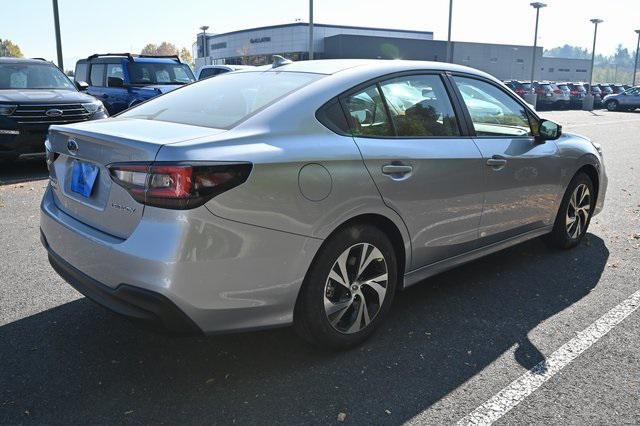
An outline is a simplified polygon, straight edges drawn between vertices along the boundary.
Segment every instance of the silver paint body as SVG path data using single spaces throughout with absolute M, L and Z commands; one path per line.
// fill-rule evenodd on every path
M 396 227 L 403 239 L 405 286 L 464 262 L 550 231 L 565 189 L 575 172 L 584 165 L 593 165 L 600 175 L 596 212 L 602 208 L 607 182 L 602 158 L 594 146 L 584 138 L 568 134 L 542 144 L 528 138 L 372 139 L 338 135 L 325 127 L 314 117 L 318 108 L 337 95 L 365 81 L 396 72 L 416 70 L 447 70 L 483 76 L 505 86 L 486 74 L 465 67 L 430 62 L 325 60 L 302 62 L 260 72 L 304 71 L 328 74 L 279 101 L 228 131 L 165 122 L 118 118 L 51 128 L 48 149 L 61 154 L 53 165 L 52 179 L 42 202 L 41 227 L 51 249 L 74 267 L 111 288 L 123 283 L 155 291 L 169 298 L 206 332 L 241 330 L 292 324 L 294 305 L 307 271 L 324 240 L 346 221 L 364 215 L 382 216 Z M 146 207 L 134 201 L 127 192 L 112 182 L 104 166 L 115 161 L 250 161 L 254 168 L 245 183 L 212 199 L 202 207 L 184 211 Z M 65 149 L 70 138 L 79 143 L 77 157 L 101 167 L 94 196 L 87 202 L 69 192 L 71 154 Z M 411 176 L 399 180 L 381 172 L 382 165 L 393 162 L 413 165 Z M 509 160 L 503 169 L 495 170 L 484 163 L 496 153 Z

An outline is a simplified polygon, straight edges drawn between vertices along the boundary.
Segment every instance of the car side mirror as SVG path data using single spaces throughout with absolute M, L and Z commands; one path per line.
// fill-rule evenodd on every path
M 107 86 L 110 87 L 124 87 L 124 81 L 122 78 L 118 77 L 108 77 L 107 82 Z
M 542 142 L 549 140 L 553 140 L 557 139 L 561 136 L 562 132 L 562 126 L 552 121 L 543 119 L 539 124 L 539 130 L 537 138 Z
M 87 83 L 84 81 L 75 81 L 75 85 L 78 90 L 81 91 L 86 91 L 89 87 L 88 83 Z

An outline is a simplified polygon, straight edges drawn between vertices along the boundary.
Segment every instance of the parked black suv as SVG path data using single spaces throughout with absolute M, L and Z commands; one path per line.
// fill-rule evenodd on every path
M 0 160 L 14 159 L 45 154 L 44 142 L 50 124 L 65 124 L 108 117 L 102 102 L 89 95 L 79 92 L 76 87 L 63 72 L 50 62 L 38 59 L 0 58 Z

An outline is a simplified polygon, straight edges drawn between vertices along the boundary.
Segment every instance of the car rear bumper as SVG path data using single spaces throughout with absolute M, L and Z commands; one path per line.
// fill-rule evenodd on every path
M 54 252 L 49 246 L 45 236 L 41 231 L 41 242 L 48 252 L 49 261 L 54 270 L 67 282 L 86 297 L 116 313 L 148 326 L 177 334 L 201 334 L 202 330 L 183 312 L 166 297 L 158 293 L 125 284 L 120 285 L 114 289 L 103 284 L 85 274 L 71 265 Z
M 169 210 L 145 207 L 143 219 L 127 239 L 117 238 L 82 223 L 58 208 L 49 187 L 41 203 L 41 231 L 56 271 L 82 293 L 117 312 L 133 317 L 146 317 L 146 322 L 175 324 L 166 318 L 180 317 L 175 311 L 182 312 L 204 333 L 250 330 L 292 324 L 293 311 L 299 290 L 308 268 L 323 240 L 245 224 L 216 217 L 204 207 L 186 211 Z M 131 303 L 131 292 L 143 292 L 160 303 Z M 191 329 L 178 320 L 178 330 Z M 70 265 L 73 273 L 59 265 Z M 142 299 L 136 294 L 135 301 Z

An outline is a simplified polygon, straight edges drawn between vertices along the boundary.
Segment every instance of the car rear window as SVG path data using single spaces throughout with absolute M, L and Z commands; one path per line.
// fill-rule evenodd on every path
M 226 73 L 215 78 L 205 79 L 153 99 L 118 115 L 123 117 L 165 121 L 198 126 L 225 129 L 230 129 L 243 120 L 301 88 L 323 77 L 321 74 L 294 72 L 272 72 L 254 72 Z
M 558 85 L 558 88 L 564 91 L 569 90 L 568 86 L 566 85 Z

